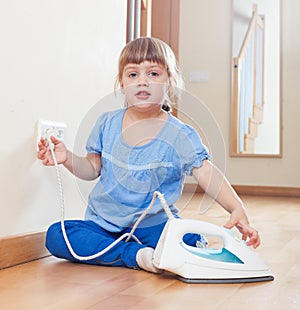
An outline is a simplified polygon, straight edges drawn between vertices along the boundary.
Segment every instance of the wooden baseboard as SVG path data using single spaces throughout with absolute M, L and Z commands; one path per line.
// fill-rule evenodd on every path
M 300 197 L 300 188 L 290 187 L 283 187 L 263 186 L 246 186 L 236 185 L 234 186 L 233 186 L 236 192 L 240 195 L 250 195 L 263 196 L 284 197 Z
M 11 267 L 20 264 L 45 257 L 50 255 L 45 246 L 45 232 L 38 232 L 34 233 L 30 233 L 23 235 L 11 236 L 0 238 L 0 269 Z
M 296 187 L 283 187 L 263 186 L 241 185 L 233 185 L 233 187 L 239 196 L 240 195 L 252 195 L 263 196 L 284 197 L 300 197 L 300 188 Z M 204 193 L 203 192 L 203 190 L 196 184 L 185 184 L 184 188 L 184 192 Z

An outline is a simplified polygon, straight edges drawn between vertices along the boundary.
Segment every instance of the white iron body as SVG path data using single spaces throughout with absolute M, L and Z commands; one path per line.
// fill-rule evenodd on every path
M 239 240 L 233 236 L 231 231 L 222 227 L 209 223 L 196 220 L 186 219 L 170 219 L 166 225 L 154 253 L 154 265 L 158 268 L 177 274 L 181 281 L 195 283 L 236 283 L 269 281 L 274 279 L 273 275 L 268 267 L 253 250 L 248 247 L 243 240 Z M 205 236 L 214 236 L 220 238 L 223 243 L 223 249 L 200 248 L 189 246 L 183 242 L 183 236 L 188 233 L 192 233 L 201 234 Z

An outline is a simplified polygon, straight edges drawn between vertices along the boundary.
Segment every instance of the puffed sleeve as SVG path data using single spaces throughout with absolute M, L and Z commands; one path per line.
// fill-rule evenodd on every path
M 192 175 L 193 168 L 197 167 L 201 167 L 204 160 L 211 159 L 207 147 L 203 143 L 199 135 L 194 128 L 188 125 L 186 125 L 179 131 L 175 145 L 176 145 L 176 151 L 179 156 L 183 172 L 187 175 Z
M 92 130 L 88 138 L 86 145 L 86 151 L 89 153 L 94 153 L 101 154 L 103 147 L 103 133 L 105 125 L 107 118 L 107 113 L 104 113 L 99 117 Z

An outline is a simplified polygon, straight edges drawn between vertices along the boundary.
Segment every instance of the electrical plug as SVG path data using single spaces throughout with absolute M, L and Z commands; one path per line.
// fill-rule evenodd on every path
M 54 147 L 54 146 L 50 138 L 52 136 L 53 136 L 64 143 L 64 133 L 66 129 L 66 124 L 60 122 L 48 120 L 41 119 L 37 121 L 36 128 L 36 133 L 37 141 L 36 148 L 37 146 L 37 151 L 39 151 L 38 144 L 41 138 L 45 139 L 49 144 L 49 146 L 53 151 Z
M 50 128 L 46 129 L 46 130 L 44 134 L 44 137 L 43 138 L 48 142 L 49 146 L 50 149 L 54 150 L 54 143 L 52 142 L 50 137 L 53 136 L 57 139 L 61 138 L 60 137 L 60 135 L 58 131 L 54 128 Z

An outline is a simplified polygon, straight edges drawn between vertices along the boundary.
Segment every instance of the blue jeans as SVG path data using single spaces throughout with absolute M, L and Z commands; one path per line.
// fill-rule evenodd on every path
M 46 240 L 46 246 L 50 253 L 54 256 L 72 261 L 96 265 L 115 266 L 122 266 L 137 269 L 139 269 L 136 260 L 136 255 L 139 250 L 144 247 L 150 247 L 155 248 L 165 225 L 165 223 L 150 227 L 142 228 L 137 228 L 134 234 L 143 244 L 136 243 L 132 238 L 129 242 L 121 241 L 115 246 L 103 255 L 91 260 L 80 261 L 74 258 L 68 249 L 63 236 L 60 221 L 51 225 L 47 231 Z M 65 227 L 68 238 L 75 253 L 80 256 L 87 256 L 92 255 L 101 251 L 126 232 L 130 232 L 131 228 L 119 233 L 112 233 L 105 230 L 95 223 L 91 221 L 81 220 L 66 220 Z M 199 235 L 193 234 L 188 234 L 183 237 L 186 244 L 195 245 L 196 241 L 199 240 Z

